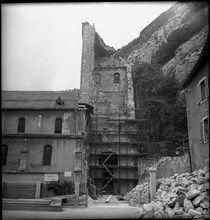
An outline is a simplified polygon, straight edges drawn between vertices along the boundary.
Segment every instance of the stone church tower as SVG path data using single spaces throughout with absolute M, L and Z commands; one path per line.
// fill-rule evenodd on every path
M 114 59 L 113 54 L 115 53 L 115 49 L 106 45 L 95 30 L 94 26 L 91 26 L 89 23 L 85 22 L 82 25 L 82 34 L 83 42 L 82 51 L 81 74 L 81 83 L 80 87 L 81 95 L 80 93 L 81 102 L 88 103 L 94 107 L 94 113 L 100 115 L 112 115 L 112 117 L 121 117 L 125 117 L 134 118 L 133 84 L 132 82 L 130 66 L 122 60 Z

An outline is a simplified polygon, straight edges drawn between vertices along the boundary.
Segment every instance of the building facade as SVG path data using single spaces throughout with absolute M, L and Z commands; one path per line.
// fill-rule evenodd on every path
M 208 86 L 209 80 L 209 63 L 208 54 L 209 56 L 208 47 L 208 38 L 207 42 L 199 59 L 193 70 L 183 83 L 185 94 L 187 107 L 188 132 L 190 151 L 191 151 L 193 171 L 194 170 L 200 169 L 208 165 L 206 164 L 209 160 L 209 84 Z
M 79 182 L 82 187 L 83 193 L 85 193 L 87 174 L 87 157 L 86 153 L 87 147 L 85 143 L 87 127 L 88 117 L 89 112 L 85 105 L 80 105 L 78 101 L 78 90 L 58 92 L 48 91 L 3 91 L 2 94 L 2 180 L 4 183 L 13 182 L 26 183 L 30 182 L 49 183 L 52 181 L 57 182 Z M 48 195 L 55 196 L 53 189 Z

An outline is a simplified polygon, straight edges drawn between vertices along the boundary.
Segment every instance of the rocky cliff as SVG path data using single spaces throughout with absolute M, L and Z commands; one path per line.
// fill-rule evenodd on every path
M 137 62 L 143 62 L 148 63 L 161 69 L 164 75 L 173 75 L 181 82 L 191 70 L 198 59 L 199 56 L 207 38 L 208 32 L 208 2 L 187 2 L 185 3 L 176 3 L 169 9 L 163 13 L 150 24 L 142 30 L 139 37 L 135 39 L 127 45 L 116 51 L 114 55 L 115 58 L 124 58 L 128 63 L 133 64 Z

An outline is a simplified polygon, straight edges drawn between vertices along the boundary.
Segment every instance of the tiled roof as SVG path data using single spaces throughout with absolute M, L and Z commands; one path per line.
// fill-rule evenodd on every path
M 2 108 L 13 109 L 69 109 L 77 107 L 79 99 L 79 90 L 74 89 L 76 90 L 60 91 L 2 91 Z M 56 100 L 60 98 L 60 99 L 64 101 L 64 105 L 60 105 L 56 104 Z

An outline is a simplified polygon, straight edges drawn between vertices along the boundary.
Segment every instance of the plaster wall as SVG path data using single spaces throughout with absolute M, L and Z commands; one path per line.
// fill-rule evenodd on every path
M 208 76 L 209 70 L 209 63 L 205 63 L 205 64 L 201 69 L 197 75 L 193 79 L 187 87 L 190 91 L 186 92 L 187 112 L 188 126 L 189 144 L 191 149 L 193 169 L 200 169 L 206 166 L 205 161 L 205 160 L 209 158 L 209 140 L 205 143 L 201 143 L 200 122 L 204 117 L 209 115 L 209 98 L 208 98 L 203 102 L 199 105 L 197 101 L 197 96 L 196 87 L 197 83 L 205 76 L 210 77 Z

